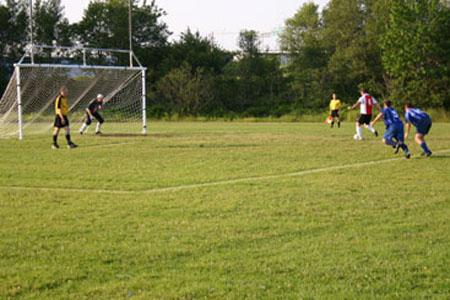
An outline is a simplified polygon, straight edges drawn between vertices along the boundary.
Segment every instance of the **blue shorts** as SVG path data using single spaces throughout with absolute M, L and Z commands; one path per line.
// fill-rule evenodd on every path
M 425 135 L 428 134 L 431 128 L 432 124 L 432 122 L 430 118 L 424 118 L 419 124 L 416 129 L 416 133 L 419 134 Z
M 398 141 L 404 142 L 404 128 L 403 123 L 394 123 L 387 127 L 384 135 L 384 139 L 388 140 L 392 140 L 394 138 Z

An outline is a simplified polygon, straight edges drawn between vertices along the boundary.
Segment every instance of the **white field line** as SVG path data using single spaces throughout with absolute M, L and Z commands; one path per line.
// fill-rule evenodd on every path
M 66 188 L 55 188 L 35 187 L 13 186 L 0 186 L 0 189 L 5 190 L 39 191 L 64 192 L 89 193 L 114 194 L 140 194 L 159 193 L 176 191 L 223 185 L 247 182 L 275 179 L 294 177 L 317 173 L 353 168 L 361 167 L 397 161 L 406 160 L 403 156 L 402 158 L 396 158 L 381 160 L 358 163 L 336 166 L 314 169 L 290 173 L 274 175 L 260 176 L 235 179 L 204 183 L 177 186 L 173 187 L 157 188 L 147 190 L 139 191 L 113 190 L 76 189 Z M 435 154 L 450 152 L 450 149 L 432 152 Z M 411 158 L 417 158 L 421 156 L 417 155 Z

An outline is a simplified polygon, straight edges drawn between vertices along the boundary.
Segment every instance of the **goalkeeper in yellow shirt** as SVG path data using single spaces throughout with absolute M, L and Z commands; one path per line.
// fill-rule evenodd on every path
M 338 98 L 337 100 L 337 96 L 335 93 L 331 96 L 333 96 L 333 98 L 330 102 L 330 115 L 332 119 L 331 126 L 332 129 L 334 126 L 335 121 L 337 121 L 338 126 L 340 129 L 340 122 L 339 115 L 341 107 L 341 102 Z

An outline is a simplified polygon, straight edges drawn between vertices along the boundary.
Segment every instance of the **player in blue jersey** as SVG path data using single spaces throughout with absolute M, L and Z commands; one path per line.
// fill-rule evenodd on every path
M 430 130 L 432 125 L 432 121 L 428 114 L 417 108 L 413 108 L 411 102 L 407 102 L 405 105 L 405 109 L 406 113 L 405 116 L 406 126 L 405 139 L 407 139 L 410 131 L 411 125 L 412 123 L 416 128 L 416 132 L 415 139 L 416 143 L 420 145 L 423 150 L 422 156 L 427 156 L 427 157 L 432 155 L 432 151 L 428 147 L 425 141 L 424 137 L 428 134 Z
M 382 116 L 386 126 L 386 130 L 383 138 L 383 142 L 387 145 L 391 146 L 395 148 L 395 153 L 399 153 L 398 152 L 400 148 L 404 151 L 406 159 L 409 159 L 411 155 L 407 146 L 404 142 L 404 126 L 402 121 L 399 116 L 398 112 L 393 108 L 391 107 L 392 103 L 390 100 L 385 100 L 384 104 L 384 108 L 372 122 L 371 125 L 373 126 Z

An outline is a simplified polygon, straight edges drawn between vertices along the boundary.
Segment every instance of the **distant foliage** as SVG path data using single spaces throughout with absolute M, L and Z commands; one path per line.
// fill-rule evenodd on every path
M 148 112 L 150 116 L 160 118 L 176 114 L 180 116 L 234 117 L 278 117 L 286 115 L 295 117 L 326 111 L 332 93 L 337 93 L 342 102 L 353 103 L 358 97 L 358 87 L 366 87 L 377 99 L 390 98 L 399 108 L 408 99 L 423 108 L 450 110 L 450 0 L 330 0 L 322 10 L 312 1 L 304 4 L 286 20 L 284 29 L 280 36 L 282 55 L 264 52 L 258 31 L 248 29 L 242 30 L 236 43 L 240 50 L 232 52 L 223 49 L 212 40 L 188 29 L 176 40 L 170 41 L 171 32 L 161 18 L 167 13 L 153 1 L 132 0 L 133 28 L 133 50 L 147 69 Z M 81 45 L 92 47 L 128 49 L 128 18 L 129 0 L 92 0 L 79 23 L 69 24 L 60 0 L 34 0 L 34 39 L 38 44 Z M 12 72 L 12 66 L 23 53 L 29 39 L 28 0 L 8 0 L 0 2 L 0 90 L 4 89 Z M 121 56 L 118 62 L 126 65 L 128 57 Z
M 161 79 L 156 86 L 156 97 L 160 102 L 168 104 L 171 108 L 171 112 L 175 113 L 179 116 L 197 116 L 210 104 L 214 101 L 215 97 L 213 78 L 210 73 L 204 71 L 202 68 L 196 69 L 192 73 L 192 67 L 185 62 L 181 67 L 174 69 Z
M 399 0 L 392 2 L 389 26 L 383 39 L 383 53 L 382 57 L 388 78 L 387 85 L 392 98 L 398 101 L 410 100 L 426 107 L 441 107 L 450 108 L 449 76 L 450 58 L 450 9 L 440 0 Z

